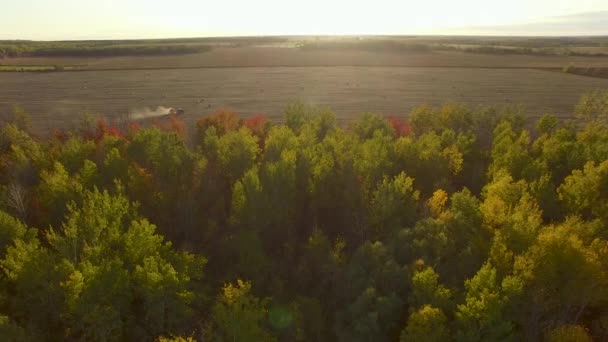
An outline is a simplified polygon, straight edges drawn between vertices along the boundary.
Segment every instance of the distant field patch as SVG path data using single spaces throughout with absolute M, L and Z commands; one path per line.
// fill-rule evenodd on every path
M 11 65 L 0 65 L 0 71 L 9 72 L 33 71 L 56 71 L 58 67 L 52 66 L 25 66 L 17 65 L 19 66 Z
M 67 66 L 45 65 L 0 65 L 0 72 L 45 72 L 62 71 L 66 71 L 75 70 L 79 68 L 75 66 Z
M 580 67 L 568 66 L 563 69 L 564 72 L 577 75 L 593 77 L 604 78 L 608 78 L 608 68 L 596 67 Z

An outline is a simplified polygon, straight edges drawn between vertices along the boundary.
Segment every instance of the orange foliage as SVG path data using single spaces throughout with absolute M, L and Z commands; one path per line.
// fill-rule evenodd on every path
M 265 134 L 265 129 L 267 120 L 264 114 L 258 114 L 256 115 L 251 117 L 245 120 L 244 124 L 247 127 L 256 135 L 262 138 Z
M 159 120 L 154 123 L 154 126 L 165 132 L 174 132 L 180 136 L 185 137 L 187 132 L 185 123 L 183 121 L 172 115 L 170 117 Z
M 112 136 L 116 137 L 123 138 L 124 136 L 120 129 L 114 125 L 109 125 L 104 118 L 99 118 L 97 122 L 97 135 L 96 139 L 99 140 L 103 139 L 106 136 Z
M 412 130 L 411 126 L 407 120 L 406 119 L 402 120 L 394 116 L 392 116 L 388 118 L 389 124 L 391 125 L 394 130 L 397 137 L 408 136 L 411 134 Z
M 196 125 L 198 130 L 201 134 L 205 132 L 207 128 L 213 126 L 217 129 L 217 133 L 220 135 L 224 134 L 230 131 L 236 130 L 242 125 L 242 121 L 237 114 L 231 111 L 225 110 L 221 110 L 217 111 L 208 116 L 204 117 L 198 121 Z

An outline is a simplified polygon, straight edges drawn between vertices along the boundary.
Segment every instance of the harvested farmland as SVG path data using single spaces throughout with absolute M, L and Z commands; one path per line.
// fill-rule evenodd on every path
M 596 78 L 532 69 L 399 67 L 261 67 L 257 68 L 217 68 L 162 70 L 94 71 L 47 73 L 0 73 L 0 113 L 7 117 L 13 105 L 20 105 L 31 114 L 33 126 L 38 132 L 45 132 L 52 128 L 69 127 L 78 123 L 84 112 L 99 114 L 111 119 L 127 115 L 133 108 L 165 106 L 183 108 L 185 112 L 184 120 L 191 125 L 195 117 L 220 109 L 230 109 L 247 117 L 264 112 L 269 118 L 279 120 L 287 104 L 297 100 L 316 105 L 331 106 L 337 114 L 339 121 L 347 122 L 362 112 L 375 112 L 403 117 L 413 108 L 420 105 L 456 102 L 473 106 L 486 105 L 520 106 L 529 117 L 537 117 L 548 112 L 562 117 L 571 113 L 574 104 L 581 94 L 597 89 L 608 88 L 608 79 Z

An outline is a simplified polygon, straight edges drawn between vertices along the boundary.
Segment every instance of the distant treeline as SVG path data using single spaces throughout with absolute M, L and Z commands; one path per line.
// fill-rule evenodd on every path
M 608 47 L 608 38 L 587 39 L 581 38 L 518 38 L 510 39 L 504 38 L 490 39 L 481 37 L 459 38 L 433 38 L 403 37 L 359 38 L 349 37 L 342 40 L 310 41 L 301 42 L 297 46 L 304 50 L 318 50 L 323 49 L 397 52 L 441 50 L 460 51 L 471 53 L 510 55 L 530 55 L 547 56 L 562 55 L 569 56 L 606 57 L 608 53 L 601 51 L 597 52 L 591 51 L 574 50 L 573 48 L 588 47 L 593 48 Z
M 481 45 L 488 46 L 504 46 L 517 47 L 540 48 L 581 47 L 608 47 L 608 37 L 603 37 L 598 37 L 453 37 L 433 38 L 426 40 L 421 38 L 421 41 L 431 41 L 435 43 L 444 44 Z
M 288 37 L 268 36 L 260 36 L 258 37 L 204 37 L 182 38 L 156 39 L 127 39 L 105 40 L 89 40 L 67 41 L 58 41 L 55 43 L 73 43 L 92 44 L 100 46 L 103 45 L 153 45 L 190 44 L 207 44 L 212 45 L 224 43 L 242 44 L 246 43 L 253 44 L 260 44 L 279 43 L 288 41 Z M 0 43 L 5 43 L 16 42 L 14 41 L 4 41 L 0 40 Z M 20 42 L 37 42 L 31 41 L 17 41 Z
M 565 56 L 603 57 L 608 56 L 608 54 L 604 52 L 578 51 L 575 51 L 568 48 L 541 48 L 519 47 L 489 46 L 485 45 L 478 46 L 469 47 L 449 46 L 444 46 L 445 49 L 449 49 L 458 50 L 471 53 L 491 54 L 508 55 L 525 55 L 548 56 L 554 56 L 558 55 Z
M 582 67 L 566 66 L 563 70 L 564 72 L 578 75 L 594 77 L 603 78 L 608 78 L 608 68 L 596 67 Z
M 165 44 L 154 41 L 149 42 L 141 41 L 114 41 L 110 42 L 102 41 L 47 42 L 21 41 L 0 41 L 0 58 L 13 57 L 41 57 L 74 56 L 78 57 L 83 56 L 129 56 L 152 55 L 162 55 L 183 54 L 207 52 L 211 50 L 211 46 L 200 44 L 188 44 L 184 43 L 178 44 Z

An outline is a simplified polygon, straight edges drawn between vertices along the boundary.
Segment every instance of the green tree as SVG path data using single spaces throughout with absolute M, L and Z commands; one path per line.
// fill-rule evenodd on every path
M 481 206 L 481 210 L 484 224 L 495 231 L 500 230 L 506 244 L 509 249 L 517 253 L 525 251 L 535 240 L 542 225 L 542 213 L 535 200 L 528 192 L 528 185 L 524 180 L 514 181 L 510 175 L 503 171 L 496 175 L 493 181 L 484 187 L 484 200 Z
M 140 129 L 133 137 L 131 142 L 128 147 L 128 151 L 129 160 L 137 163 L 144 168 L 149 170 L 157 177 L 167 183 L 167 186 L 173 185 L 169 181 L 175 179 L 179 179 L 192 156 L 181 137 L 177 134 L 172 132 L 163 132 L 157 128 Z
M 394 144 L 394 154 L 396 169 L 405 171 L 409 175 L 416 179 L 419 187 L 423 194 L 430 194 L 439 187 L 445 189 L 449 187 L 451 182 L 450 179 L 457 175 L 463 170 L 464 164 L 464 150 L 468 149 L 471 142 L 465 135 L 455 135 L 454 131 L 446 130 L 440 136 L 433 131 L 423 134 L 417 138 L 407 137 L 400 137 Z
M 346 287 L 344 297 L 344 308 L 336 312 L 334 324 L 334 329 L 339 341 L 386 341 L 397 338 L 401 324 L 400 318 L 403 313 L 404 295 L 407 288 L 407 272 L 394 261 L 387 248 L 380 242 L 371 243 L 367 242 L 359 248 L 349 263 L 346 276 Z
M 587 122 L 596 120 L 604 122 L 608 117 L 608 92 L 606 91 L 596 90 L 596 91 L 583 95 L 579 101 L 575 108 L 575 113 L 578 118 Z
M 82 166 L 85 160 L 89 159 L 89 160 L 93 159 L 96 147 L 94 142 L 85 140 L 79 137 L 73 136 L 66 141 L 59 143 L 57 147 L 58 151 L 56 153 L 55 160 L 60 162 L 70 174 L 77 172 Z
M 202 155 L 190 151 L 181 137 L 176 132 L 164 132 L 156 128 L 148 128 L 137 131 L 132 137 L 132 141 L 126 149 L 126 158 L 114 158 L 122 176 L 129 178 L 124 182 L 129 195 L 140 200 L 142 213 L 156 223 L 161 231 L 170 239 L 177 242 L 192 241 L 204 234 L 200 232 L 201 219 L 194 213 L 205 195 L 203 184 L 206 177 L 207 161 Z
M 436 192 L 437 196 L 432 197 L 427 204 L 429 210 L 434 211 L 433 215 L 418 221 L 414 227 L 400 232 L 398 236 L 402 239 L 406 251 L 397 253 L 403 256 L 401 261 L 409 263 L 419 258 L 423 260 L 426 264 L 431 265 L 442 275 L 445 282 L 450 286 L 460 286 L 465 279 L 473 275 L 486 260 L 492 236 L 492 230 L 482 224 L 482 215 L 478 199 L 465 189 L 452 195 L 450 199 L 449 207 L 446 208 L 447 198 L 440 199 L 441 192 Z
M 548 135 L 554 132 L 559 125 L 559 120 L 553 115 L 549 114 L 545 114 L 539 119 L 538 119 L 535 126 L 538 133 L 542 135 Z
M 364 186 L 366 193 L 370 193 L 384 177 L 392 175 L 394 166 L 393 158 L 394 152 L 392 136 L 384 134 L 379 129 L 373 132 L 373 137 L 364 141 L 360 146 L 357 157 L 354 162 L 355 169 L 358 175 L 362 177 Z
M 6 253 L 8 248 L 13 245 L 14 241 L 19 240 L 29 240 L 35 237 L 35 230 L 30 229 L 24 225 L 24 224 L 8 214 L 0 210 L 0 257 L 3 257 Z
M 373 138 L 376 131 L 380 131 L 380 135 L 387 135 L 389 136 L 395 134 L 391 126 L 388 121 L 378 114 L 372 113 L 364 113 L 352 126 L 352 130 L 360 139 L 364 141 Z
M 488 174 L 490 179 L 494 177 L 502 171 L 500 170 L 505 170 L 516 179 L 533 179 L 537 173 L 537 167 L 533 158 L 530 154 L 529 150 L 531 142 L 528 131 L 524 130 L 519 133 L 513 129 L 512 124 L 508 121 L 503 121 L 494 129 L 494 136 L 491 154 L 492 162 L 489 167 Z
M 216 161 L 219 165 L 220 169 L 230 181 L 234 182 L 243 175 L 246 171 L 252 167 L 257 158 L 259 152 L 259 148 L 257 138 L 246 128 L 242 128 L 237 131 L 232 131 L 218 137 L 214 129 L 210 128 L 205 132 L 204 149 L 205 153 L 211 160 Z
M 593 161 L 597 163 L 600 163 L 608 159 L 608 127 L 606 124 L 595 121 L 587 124 L 576 133 L 576 139 L 579 147 L 583 152 L 581 156 L 584 158 L 582 162 L 587 161 Z
M 508 314 L 509 298 L 520 291 L 521 283 L 515 278 L 505 278 L 501 284 L 496 275 L 496 269 L 487 263 L 479 271 L 473 278 L 465 282 L 466 293 L 464 304 L 458 305 L 455 316 L 457 329 L 456 336 L 456 341 L 514 341 L 518 340 L 514 325 Z
M 213 308 L 213 319 L 217 327 L 218 333 L 218 337 L 230 341 L 242 341 L 246 342 L 263 341 L 273 341 L 275 339 L 266 327 L 268 320 L 268 301 L 257 298 L 251 294 L 251 283 L 238 279 L 235 285 L 231 284 L 227 284 L 223 287 L 222 292 Z
M 406 328 L 401 333 L 400 338 L 400 342 L 414 342 L 418 341 L 441 342 L 450 340 L 450 333 L 448 327 L 448 320 L 444 313 L 439 309 L 435 308 L 430 305 L 424 305 L 423 307 L 413 313 L 409 316 Z
M 593 341 L 592 337 L 589 334 L 585 329 L 585 328 L 579 325 L 565 325 L 554 329 L 547 333 L 543 341 L 552 342 L 589 342 Z
M 578 323 L 586 312 L 600 305 L 606 298 L 606 275 L 603 270 L 606 253 L 605 243 L 595 237 L 601 226 L 596 223 L 585 223 L 574 217 L 557 226 L 550 226 L 543 229 L 534 245 L 524 254 L 516 257 L 513 273 L 523 280 L 524 288 L 522 303 L 527 303 L 518 307 L 522 310 L 517 315 L 527 339 L 538 339 L 544 329 L 548 329 L 569 323 Z
M 446 310 L 450 309 L 450 303 L 452 295 L 450 290 L 439 283 L 439 276 L 432 267 L 427 267 L 422 270 L 414 272 L 411 281 L 411 287 L 410 302 L 413 309 L 423 308 L 424 305 L 427 304 L 435 308 Z
M 282 152 L 286 150 L 291 150 L 296 151 L 300 148 L 300 143 L 297 136 L 286 126 L 275 126 L 270 129 L 264 143 L 264 158 L 266 161 L 273 162 L 279 160 Z
M 170 243 L 163 242 L 163 238 L 155 233 L 155 227 L 137 215 L 135 206 L 122 195 L 111 196 L 107 191 L 84 191 L 82 204 L 70 203 L 64 224 L 58 229 L 51 228 L 44 236 L 44 245 L 33 235 L 15 239 L 1 264 L 10 296 L 7 304 L 13 320 L 30 331 L 47 335 L 49 340 L 80 339 L 95 341 L 126 339 L 133 340 L 148 339 L 170 332 L 183 333 L 190 325 L 193 312 L 192 308 L 198 301 L 195 294 L 200 282 L 205 259 L 188 253 L 172 251 Z
M 196 341 L 193 337 L 189 336 L 186 337 L 182 336 L 172 336 L 170 337 L 159 337 L 156 342 L 196 342 Z
M 387 238 L 395 232 L 411 225 L 416 221 L 417 207 L 420 194 L 413 186 L 414 180 L 402 172 L 393 179 L 385 178 L 372 195 L 370 213 L 370 221 L 372 228 L 372 234 L 368 237 L 373 240 L 383 240 Z
M 316 140 L 322 140 L 325 136 L 327 134 L 334 130 L 335 126 L 335 116 L 329 108 L 305 105 L 300 101 L 286 107 L 285 116 L 286 125 L 297 135 L 306 134 L 311 134 Z
M 1 336 L 8 341 L 21 342 L 35 341 L 40 338 L 39 336 L 35 338 L 30 332 L 28 332 L 23 328 L 17 325 L 13 322 L 6 316 L 0 315 L 0 336 Z
M 559 197 L 565 204 L 571 214 L 576 214 L 588 218 L 601 218 L 604 222 L 608 222 L 608 205 L 606 187 L 608 184 L 608 160 L 598 165 L 593 162 L 587 163 L 583 170 L 574 170 L 570 176 L 566 177 L 563 184 L 558 189 Z
M 458 192 L 453 193 L 450 199 L 450 207 L 440 215 L 439 219 L 444 222 L 448 233 L 449 245 L 452 249 L 448 250 L 448 254 L 442 263 L 440 272 L 445 278 L 447 283 L 453 286 L 460 284 L 467 278 L 473 275 L 481 266 L 487 258 L 490 243 L 493 233 L 488 227 L 483 224 L 483 216 L 479 200 L 466 188 Z
M 298 176 L 298 184 L 299 194 L 298 207 L 302 214 L 297 221 L 306 224 L 299 227 L 303 234 L 303 241 L 313 232 L 306 225 L 322 230 L 332 241 L 339 237 L 344 238 L 349 244 L 360 243 L 364 232 L 364 221 L 366 216 L 364 203 L 362 182 L 356 165 L 357 153 L 360 145 L 355 136 L 339 129 L 324 138 L 320 143 L 307 145 L 303 150 Z M 310 209 L 310 215 L 305 215 Z
M 7 291 L 3 299 L 3 304 L 11 320 L 35 336 L 45 336 L 47 340 L 61 340 L 66 326 L 60 315 L 67 311 L 66 296 L 61 284 L 69 275 L 70 267 L 47 249 L 43 247 L 38 239 L 34 237 L 29 239 L 16 239 L 13 245 L 8 247 L 5 258 L 0 262 L 3 277 L 2 282 Z
M 67 204 L 71 201 L 78 201 L 83 190 L 82 184 L 75 178 L 71 177 L 67 171 L 61 163 L 55 162 L 51 170 L 43 170 L 40 174 L 40 183 L 38 188 L 39 198 L 41 203 L 47 214 L 40 218 L 43 225 L 58 225 L 64 217 L 67 212 Z
M 545 172 L 550 172 L 553 176 L 552 180 L 555 184 L 559 184 L 572 170 L 581 168 L 585 162 L 585 148 L 583 144 L 577 140 L 576 129 L 569 127 L 563 127 L 554 131 L 550 131 L 542 135 L 535 140 L 533 146 L 533 150 L 544 165 Z

